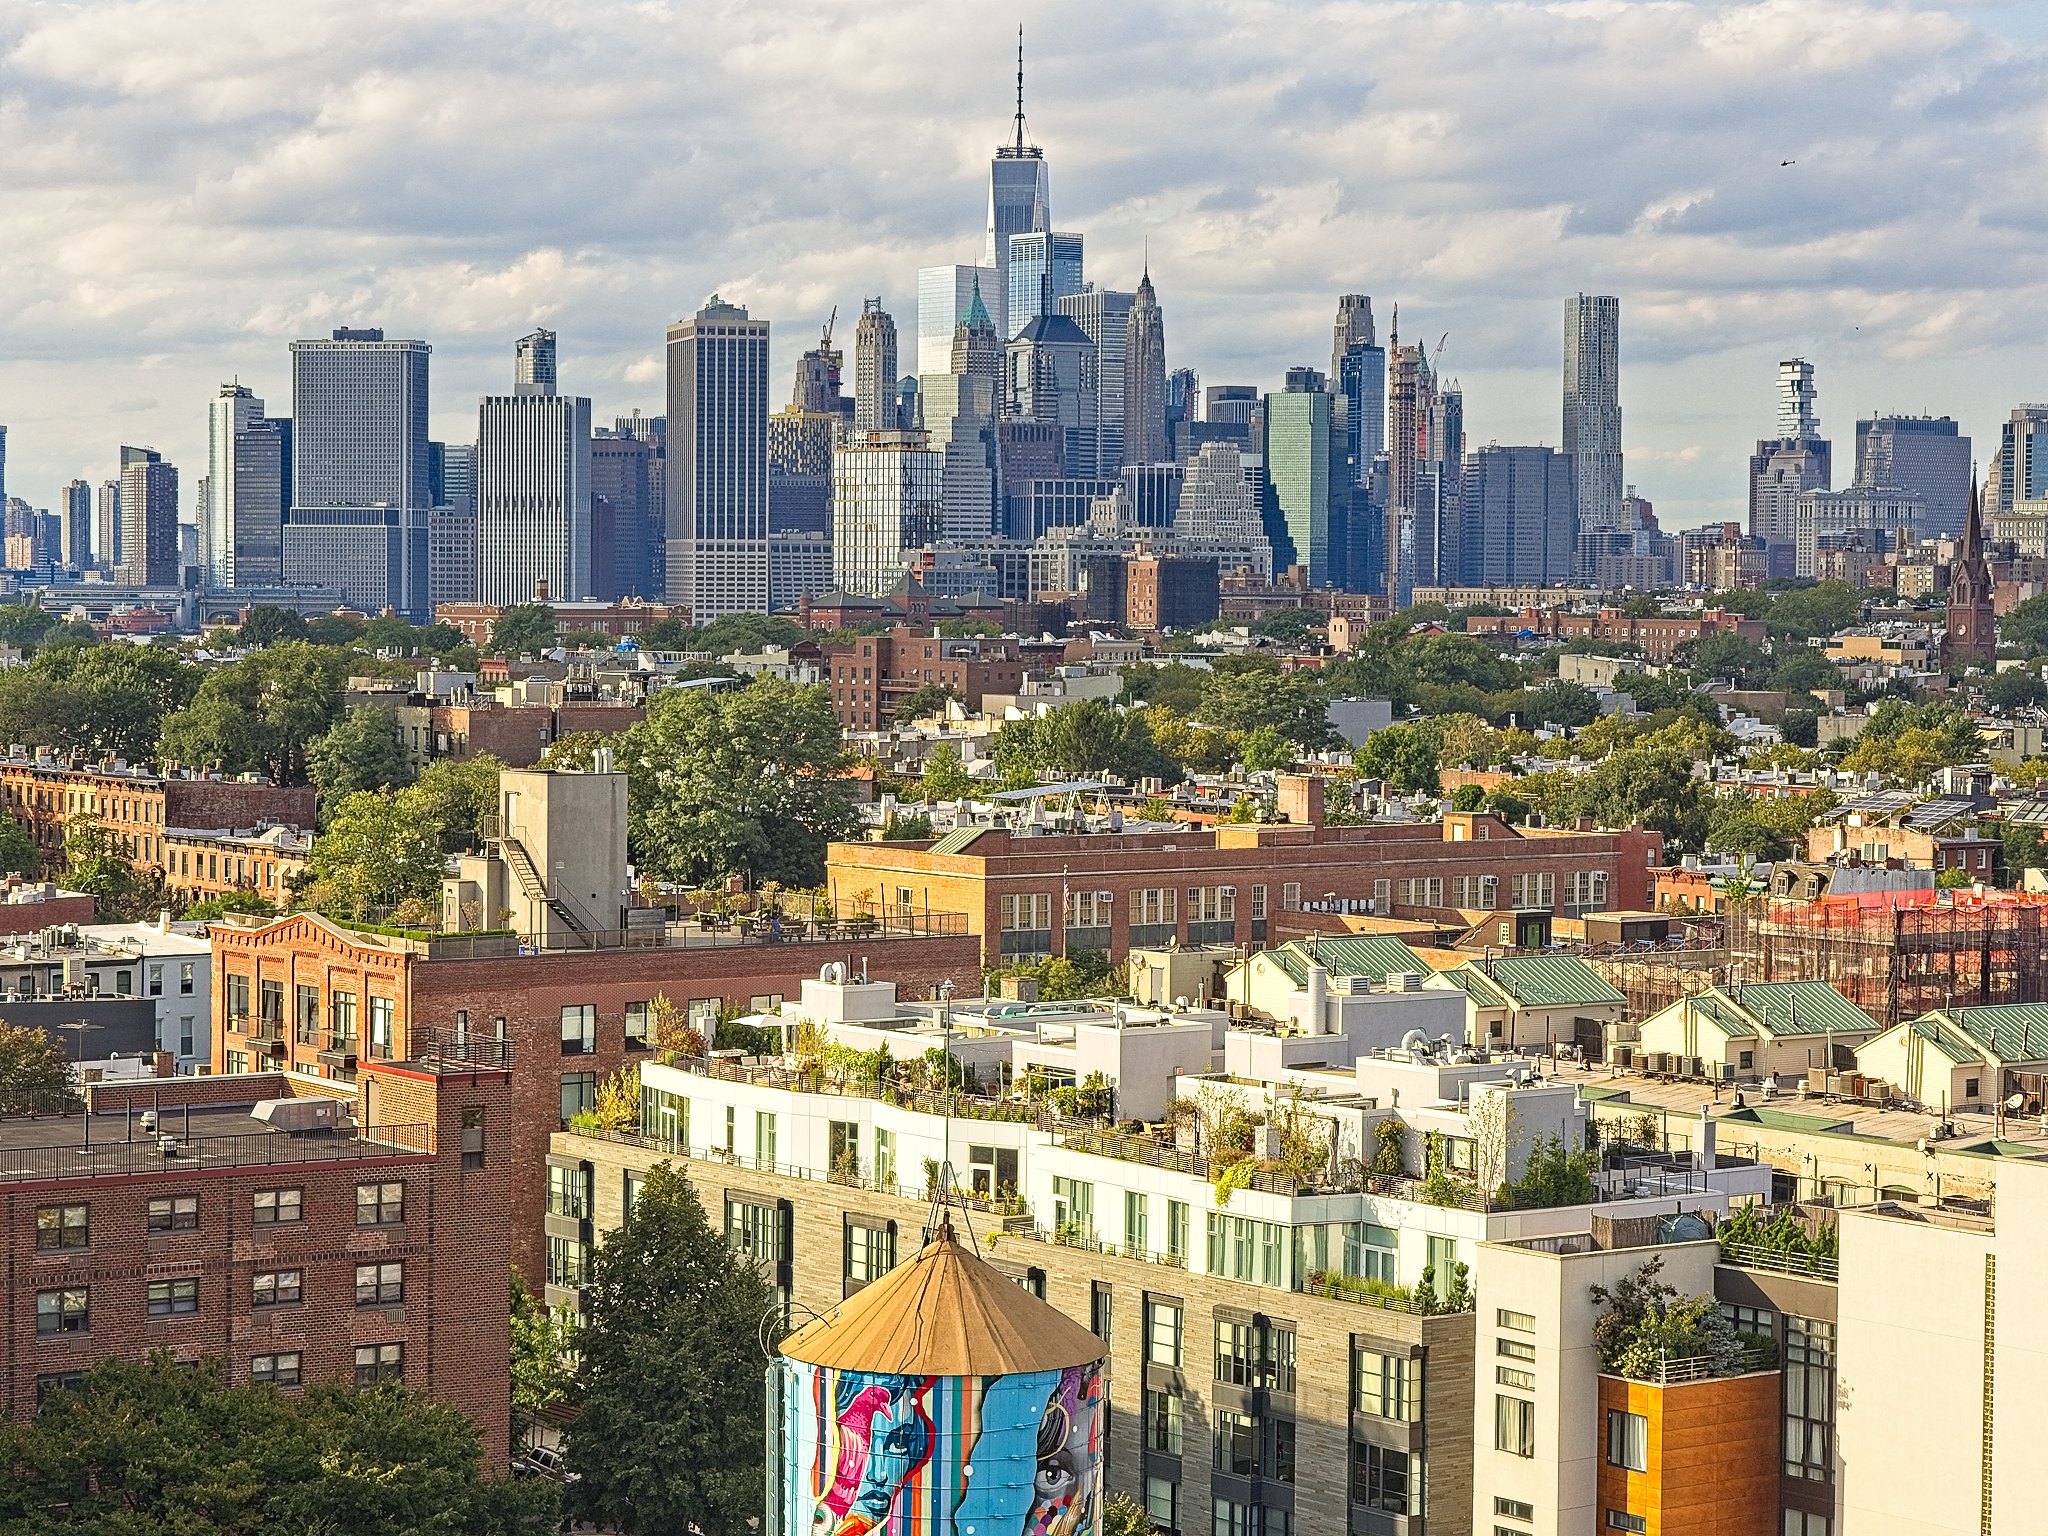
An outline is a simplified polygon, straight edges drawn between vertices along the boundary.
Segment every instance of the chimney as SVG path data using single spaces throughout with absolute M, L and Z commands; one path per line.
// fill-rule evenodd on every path
M 1324 781 L 1319 775 L 1279 775 L 1276 782 L 1276 808 L 1288 823 L 1320 828 L 1324 819 Z
M 1697 1165 L 1702 1172 L 1713 1172 L 1716 1168 L 1716 1124 L 1710 1117 L 1708 1104 L 1702 1103 L 1700 1111 L 1700 1129 L 1697 1147 Z
M 1319 964 L 1312 964 L 1308 967 L 1306 980 L 1305 1033 L 1312 1036 L 1320 1036 L 1327 1033 L 1325 1018 L 1328 996 L 1329 972 Z

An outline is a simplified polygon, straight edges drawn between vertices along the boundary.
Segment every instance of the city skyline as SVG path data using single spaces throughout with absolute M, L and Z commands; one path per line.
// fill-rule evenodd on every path
M 1320 362 L 1335 296 L 1353 290 L 1407 306 L 1416 337 L 1451 336 L 1443 374 L 1464 384 L 1470 443 L 1557 443 L 1556 306 L 1574 291 L 1618 294 L 1627 312 L 1622 364 L 1629 473 L 1669 526 L 1743 516 L 1747 454 L 1771 429 L 1776 362 L 1803 354 L 1824 370 L 1832 417 L 1947 411 L 1980 446 L 2035 385 L 2018 344 L 2048 304 L 2026 263 L 2022 166 L 2040 159 L 2016 105 L 2043 71 L 2042 30 L 2024 11 L 1716 6 L 1684 13 L 1629 7 L 1601 19 L 1526 5 L 1385 11 L 1273 17 L 1255 36 L 1221 10 L 1131 8 L 1078 42 L 1070 7 L 1025 6 L 1029 132 L 1050 166 L 1055 226 L 1087 232 L 1090 276 L 1107 289 L 1133 288 L 1150 241 L 1153 277 L 1172 323 L 1169 366 L 1272 389 L 1289 366 Z M 989 155 L 1009 138 L 1014 37 L 1007 20 L 916 11 L 857 19 L 824 41 L 801 6 L 706 27 L 700 45 L 719 52 L 705 107 L 743 110 L 735 128 L 690 113 L 657 123 L 662 48 L 643 38 L 620 53 L 608 120 L 567 99 L 514 121 L 487 92 L 571 25 L 600 42 L 611 24 L 596 14 L 505 27 L 482 40 L 477 70 L 425 133 L 404 104 L 430 83 L 426 34 L 372 14 L 358 50 L 335 50 L 317 6 L 303 37 L 266 39 L 265 70 L 302 77 L 304 108 L 255 84 L 233 106 L 207 107 L 225 64 L 176 49 L 162 81 L 132 86 L 125 62 L 169 40 L 119 6 L 0 28 L 1 76 L 24 105 L 7 129 L 22 236 L 0 260 L 15 345 L 0 366 L 0 412 L 12 427 L 10 489 L 43 506 L 74 476 L 103 480 L 119 441 L 156 443 L 173 463 L 205 463 L 206 402 L 230 379 L 281 402 L 288 342 L 345 325 L 379 326 L 436 347 L 432 435 L 458 440 L 479 396 L 499 390 L 504 342 L 540 323 L 557 330 L 600 415 L 661 407 L 661 332 L 718 290 L 776 324 L 770 377 L 783 378 L 829 308 L 875 293 L 908 330 L 918 269 L 980 256 Z M 815 75 L 879 50 L 902 69 L 835 101 L 835 135 L 755 132 Z M 621 193 L 576 172 L 593 147 L 650 171 L 682 143 L 692 164 Z M 1181 117 L 1159 110 L 1191 78 L 1203 86 L 1205 129 L 1190 154 Z M 1797 91 L 1761 95 L 1757 58 L 1813 57 Z M 756 186 L 744 217 L 696 223 L 672 209 Z M 90 172 L 40 146 L 69 133 L 94 149 Z M 121 124 L 150 124 L 156 173 L 141 184 L 144 155 Z M 1885 200 L 1860 191 L 1875 168 L 1888 178 Z M 79 93 L 128 110 L 85 114 Z M 152 238 L 119 239 L 146 211 Z M 179 16 L 227 14 L 195 0 Z

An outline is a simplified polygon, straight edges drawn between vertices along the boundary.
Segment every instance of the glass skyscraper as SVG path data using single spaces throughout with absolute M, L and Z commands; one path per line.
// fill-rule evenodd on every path
M 767 423 L 769 414 L 769 324 L 714 295 L 699 312 L 667 329 L 667 421 L 670 431 L 665 488 L 668 598 L 688 606 L 696 623 L 734 612 L 766 612 L 769 604 Z
M 1083 290 L 1083 238 L 1080 234 L 1038 231 L 1012 236 L 1007 273 L 1009 339 L 1013 339 L 1031 319 L 1060 312 L 1058 300 Z

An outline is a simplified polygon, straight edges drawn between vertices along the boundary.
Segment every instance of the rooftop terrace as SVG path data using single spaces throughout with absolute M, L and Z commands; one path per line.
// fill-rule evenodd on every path
M 73 1113 L 0 1119 L 0 1183 L 93 1179 L 163 1173 L 185 1174 L 213 1168 L 356 1161 L 404 1156 L 431 1156 L 436 1149 L 433 1125 L 380 1126 L 369 1136 L 346 1128 L 293 1135 L 257 1119 L 243 1109 L 180 1107 L 160 1110 L 157 1135 L 143 1131 L 141 1110 L 118 1114 Z

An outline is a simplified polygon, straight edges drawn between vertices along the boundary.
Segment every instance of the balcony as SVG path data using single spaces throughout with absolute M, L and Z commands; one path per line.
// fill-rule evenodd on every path
M 512 1044 L 507 1040 L 477 1036 L 466 1030 L 430 1028 L 413 1031 L 406 1066 L 437 1073 L 450 1073 L 509 1069 L 512 1064 Z

